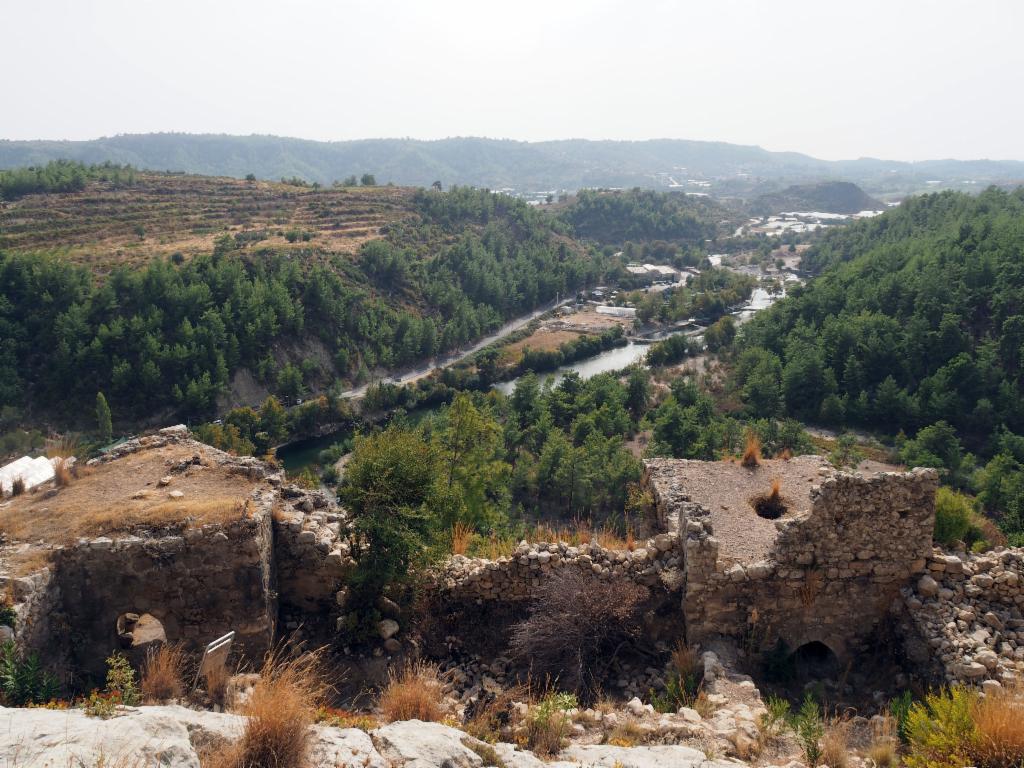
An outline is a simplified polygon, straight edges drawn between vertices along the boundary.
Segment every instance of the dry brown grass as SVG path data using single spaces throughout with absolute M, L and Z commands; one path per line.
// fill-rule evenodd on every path
M 46 441 L 46 454 L 48 458 L 68 458 L 76 456 L 80 452 L 80 445 L 77 438 L 67 435 L 57 438 L 48 438 Z
M 140 687 L 144 700 L 148 703 L 160 703 L 181 698 L 185 690 L 184 678 L 186 658 L 182 645 L 162 643 L 157 649 L 152 648 L 148 650 L 146 659 L 142 672 Z
M 379 699 L 379 706 L 383 716 L 390 722 L 414 719 L 430 722 L 440 722 L 444 717 L 442 684 L 436 666 L 425 662 L 410 662 L 398 671 L 390 670 L 388 683 L 381 692 Z
M 851 724 L 849 720 L 838 718 L 829 723 L 821 740 L 821 762 L 832 768 L 849 768 L 849 743 Z
M 512 706 L 514 702 L 531 700 L 531 692 L 528 684 L 518 684 L 504 689 L 492 698 L 476 708 L 462 728 L 474 738 L 491 743 L 503 739 L 502 728 L 515 726 L 520 716 Z
M 451 533 L 451 553 L 454 555 L 465 555 L 468 550 L 474 534 L 472 527 L 465 524 L 460 521 L 453 526 Z
M 307 763 L 310 740 L 310 728 L 326 695 L 326 686 L 320 670 L 320 657 L 317 652 L 287 659 L 279 652 L 268 655 L 252 694 L 242 711 L 246 720 L 241 738 L 235 743 L 202 757 L 203 768 L 303 768 Z
M 875 768 L 895 768 L 899 761 L 898 749 L 899 741 L 898 730 L 896 722 L 892 717 L 887 714 L 874 720 L 872 724 L 872 738 L 865 755 Z
M 746 441 L 744 450 L 741 461 L 742 466 L 749 469 L 755 468 L 760 465 L 762 456 L 761 451 L 761 442 L 757 435 L 751 430 L 746 433 Z
M 0 531 L 13 541 L 43 541 L 62 544 L 73 543 L 77 538 L 132 532 L 141 527 L 180 526 L 184 527 L 212 523 L 225 523 L 249 514 L 248 500 L 256 482 L 213 465 L 174 475 L 172 484 L 166 489 L 159 486 L 159 479 L 167 474 L 167 465 L 191 458 L 194 451 L 182 446 L 166 446 L 158 449 L 147 450 L 79 472 L 76 480 L 55 497 L 45 499 L 41 494 L 27 495 L 13 501 L 0 522 Z M 186 495 L 180 499 L 170 499 L 167 494 L 172 490 L 180 490 Z
M 624 537 L 611 525 L 607 523 L 595 531 L 589 520 L 578 519 L 566 525 L 552 525 L 545 523 L 538 524 L 526 534 L 527 541 L 552 543 L 562 542 L 576 546 L 588 543 L 595 543 L 606 549 L 613 550 L 634 549 L 636 544 L 632 529 L 628 528 Z
M 673 666 L 682 677 L 692 676 L 697 679 L 702 676 L 702 671 L 700 668 L 700 656 L 698 650 L 681 640 L 678 641 L 671 654 L 671 661 Z
M 1019 766 L 1024 764 L 1024 688 L 1016 685 L 987 695 L 977 700 L 972 712 L 976 733 L 976 744 L 972 750 L 976 766 Z
M 223 707 L 228 703 L 227 698 L 227 693 L 231 675 L 226 666 L 217 664 L 210 667 L 203 673 L 204 688 L 211 701 L 215 704 Z
M 58 487 L 66 487 L 70 485 L 73 479 L 72 470 L 69 462 L 63 458 L 59 458 L 53 462 L 54 472 L 54 484 Z

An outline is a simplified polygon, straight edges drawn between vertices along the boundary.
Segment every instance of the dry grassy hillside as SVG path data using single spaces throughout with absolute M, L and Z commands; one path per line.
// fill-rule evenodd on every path
M 169 256 L 180 252 L 184 257 L 211 252 L 215 238 L 225 234 L 251 233 L 251 244 L 282 250 L 313 247 L 332 252 L 353 252 L 365 241 L 378 236 L 382 225 L 410 214 L 412 189 L 389 187 L 353 187 L 316 189 L 271 182 L 142 172 L 132 186 L 116 186 L 103 182 L 92 182 L 80 193 L 31 195 L 10 203 L 0 203 L 0 251 L 48 250 L 101 271 L 118 264 L 137 264 L 158 256 Z

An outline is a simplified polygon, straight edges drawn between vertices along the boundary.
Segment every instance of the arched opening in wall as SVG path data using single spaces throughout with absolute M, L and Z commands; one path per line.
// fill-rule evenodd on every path
M 840 663 L 836 655 L 828 645 L 819 641 L 811 641 L 798 647 L 791 656 L 797 679 L 810 680 L 836 679 L 841 671 Z
M 123 649 L 135 649 L 167 642 L 167 636 L 163 624 L 154 616 L 148 613 L 138 614 L 131 611 L 118 616 L 116 627 L 119 643 Z

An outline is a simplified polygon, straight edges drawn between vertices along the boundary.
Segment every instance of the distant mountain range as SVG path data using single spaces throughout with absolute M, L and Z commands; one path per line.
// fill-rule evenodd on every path
M 688 140 L 596 141 L 574 139 L 531 143 L 481 138 L 453 138 L 433 141 L 386 139 L 327 142 L 259 135 L 245 136 L 163 133 L 118 136 L 86 141 L 0 141 L 0 168 L 9 168 L 68 158 L 90 163 L 109 161 L 150 169 L 236 177 L 252 174 L 268 179 L 299 177 L 326 185 L 354 174 L 373 173 L 378 181 L 426 187 L 435 181 L 533 193 L 591 187 L 627 187 L 674 188 L 749 199 L 794 184 L 837 179 L 855 182 L 874 195 L 899 194 L 935 188 L 973 189 L 993 183 L 1004 185 L 1024 182 L 1024 161 L 940 160 L 911 163 L 864 158 L 850 161 L 825 161 L 795 152 L 773 152 L 754 146 Z

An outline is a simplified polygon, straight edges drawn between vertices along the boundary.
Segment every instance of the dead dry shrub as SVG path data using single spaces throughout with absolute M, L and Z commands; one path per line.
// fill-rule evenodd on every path
M 384 717 L 390 722 L 415 719 L 430 722 L 439 722 L 444 718 L 443 695 L 443 686 L 436 666 L 422 661 L 408 663 L 398 671 L 393 669 L 389 671 L 389 680 L 379 696 L 379 706 Z
M 865 756 L 875 768 L 895 768 L 899 761 L 898 751 L 899 739 L 897 721 L 887 714 L 886 715 L 873 719 L 871 741 L 866 751 Z
M 978 699 L 973 708 L 972 715 L 976 732 L 975 744 L 971 751 L 975 766 L 1019 766 L 1024 764 L 1024 690 L 1018 684 L 986 695 Z
M 758 467 L 760 465 L 762 457 L 761 450 L 761 442 L 757 435 L 751 430 L 746 432 L 745 446 L 741 461 L 741 465 L 746 468 L 751 469 Z
M 517 702 L 529 701 L 531 697 L 529 684 L 519 684 L 503 689 L 497 694 L 479 696 L 477 701 L 466 708 L 463 730 L 475 738 L 486 742 L 493 743 L 503 739 L 505 735 L 503 731 L 514 728 L 521 718 L 513 705 Z
M 23 476 L 18 476 L 12 479 L 11 492 L 13 496 L 19 496 L 25 493 L 26 489 L 26 482 Z
M 260 671 L 260 678 L 241 712 L 246 718 L 241 738 L 236 742 L 203 756 L 202 768 L 253 768 L 266 766 L 270 768 L 303 768 L 307 763 L 311 727 L 326 696 L 327 688 L 321 672 L 320 654 L 315 652 L 289 657 L 279 650 L 268 655 Z
M 695 646 L 688 645 L 685 641 L 679 640 L 673 649 L 671 655 L 671 662 L 676 671 L 683 677 L 691 677 L 698 679 L 703 676 L 703 671 L 701 668 L 701 661 L 699 652 Z
M 649 594 L 646 588 L 627 580 L 602 580 L 592 573 L 572 567 L 564 567 L 542 583 L 536 590 L 529 617 L 511 628 L 510 652 L 519 663 L 529 666 L 533 675 L 541 679 L 557 680 L 561 689 L 575 692 L 586 703 L 592 702 L 599 691 L 601 682 L 619 650 L 634 643 L 641 633 L 641 605 Z
M 65 487 L 71 484 L 73 477 L 71 465 L 67 459 L 59 458 L 53 462 L 54 474 L 54 484 L 58 487 Z
M 186 662 L 186 657 L 181 645 L 163 643 L 157 648 L 149 648 L 143 668 L 140 686 L 145 703 L 160 703 L 181 698 L 185 690 L 184 677 Z
M 451 553 L 454 555 L 465 555 L 468 551 L 474 535 L 472 527 L 465 524 L 460 521 L 454 524 L 451 533 Z
M 829 723 L 821 740 L 821 751 L 820 762 L 832 768 L 848 768 L 849 762 L 849 743 L 851 724 L 849 720 L 838 718 Z

